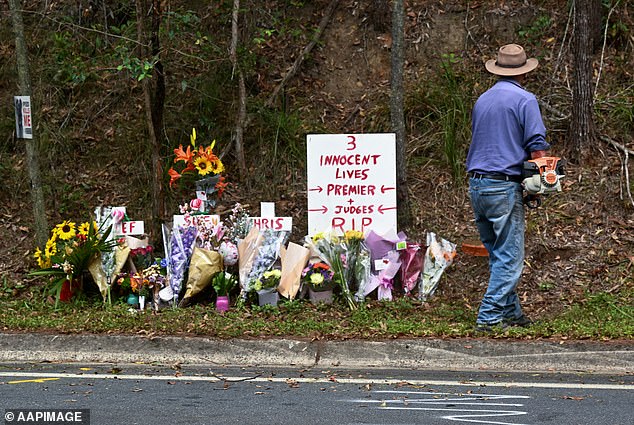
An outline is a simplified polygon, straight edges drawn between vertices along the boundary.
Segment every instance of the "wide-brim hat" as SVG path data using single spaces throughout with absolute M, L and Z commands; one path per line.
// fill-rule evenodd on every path
M 501 47 L 498 52 L 496 59 L 488 60 L 485 65 L 486 68 L 490 73 L 501 76 L 515 76 L 524 74 L 533 70 L 538 66 L 538 60 L 534 58 L 527 58 L 526 54 L 522 46 L 515 44 L 508 44 Z

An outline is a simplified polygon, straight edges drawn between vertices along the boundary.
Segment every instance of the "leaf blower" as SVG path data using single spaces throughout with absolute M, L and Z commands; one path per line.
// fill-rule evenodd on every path
M 565 160 L 554 156 L 552 157 L 543 157 L 529 160 L 524 162 L 522 176 L 523 180 L 522 184 L 527 194 L 524 198 L 524 203 L 530 208 L 538 208 L 541 204 L 541 199 L 538 195 L 562 192 L 561 181 L 565 176 Z

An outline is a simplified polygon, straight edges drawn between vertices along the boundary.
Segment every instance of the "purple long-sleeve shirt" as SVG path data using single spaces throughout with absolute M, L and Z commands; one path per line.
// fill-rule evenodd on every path
M 550 145 L 545 140 L 546 131 L 535 95 L 525 90 L 515 79 L 502 78 L 492 87 L 480 96 L 474 106 L 472 113 L 472 139 L 466 162 L 467 172 L 492 173 L 498 173 L 512 176 L 521 175 L 523 162 L 530 158 L 530 152 L 549 149 Z

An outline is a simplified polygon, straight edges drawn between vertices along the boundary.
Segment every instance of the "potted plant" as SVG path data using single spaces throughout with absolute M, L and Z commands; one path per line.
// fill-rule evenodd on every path
M 277 305 L 279 298 L 279 293 L 277 292 L 277 288 L 280 282 L 281 276 L 281 271 L 278 269 L 273 269 L 263 273 L 261 277 L 256 280 L 253 286 L 258 295 L 259 306 L 268 305 Z
M 330 304 L 332 303 L 333 291 L 333 278 L 334 274 L 330 267 L 325 262 L 316 262 L 308 265 L 302 272 L 302 283 L 308 286 L 309 299 L 315 304 L 322 302 Z
M 222 271 L 215 274 L 212 280 L 212 286 L 217 294 L 216 305 L 216 310 L 221 312 L 228 311 L 230 302 L 229 297 L 229 293 L 237 285 L 237 280 L 235 276 L 227 272 Z

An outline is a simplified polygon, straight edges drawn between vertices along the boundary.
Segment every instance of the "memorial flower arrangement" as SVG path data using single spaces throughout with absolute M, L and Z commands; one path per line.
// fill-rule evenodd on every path
M 285 245 L 289 235 L 287 231 L 275 231 L 268 229 L 254 235 L 256 239 L 253 244 L 249 244 L 249 249 L 241 254 L 243 263 L 239 265 L 240 281 L 243 286 L 243 295 L 252 291 L 257 283 L 265 273 L 271 269 L 279 258 L 281 247 Z M 243 262 L 247 258 L 251 258 L 251 261 Z M 247 242 L 247 238 L 242 242 Z
M 352 287 L 356 289 L 354 297 L 357 302 L 363 301 L 365 289 L 371 279 L 371 263 L 370 252 L 366 244 L 363 232 L 356 230 L 349 230 L 344 233 L 343 238 L 346 254 L 346 277 L 348 284 L 348 288 Z
M 176 226 L 168 232 L 163 224 L 166 244 L 166 257 L 170 291 L 163 300 L 168 301 L 172 300 L 177 301 L 182 289 L 182 286 L 185 275 L 188 270 L 190 261 L 195 244 L 197 231 L 195 227 L 190 227 Z
M 320 291 L 330 289 L 332 288 L 333 281 L 332 281 L 334 274 L 329 266 L 323 262 L 316 262 L 308 265 L 302 272 L 302 277 L 301 279 L 303 283 L 309 286 L 315 291 Z
M 264 272 L 260 277 L 256 279 L 254 283 L 253 288 L 256 292 L 261 290 L 270 289 L 275 289 L 279 285 L 281 277 L 281 270 L 277 269 L 273 269 Z
M 334 275 L 333 279 L 340 288 L 344 299 L 351 310 L 355 310 L 357 306 L 350 291 L 346 277 L 346 267 L 347 263 L 346 248 L 341 237 L 331 234 L 327 234 L 320 232 L 312 236 L 306 236 L 304 244 L 318 254 L 321 259 L 332 269 Z
M 216 292 L 217 296 L 228 296 L 230 292 L 233 288 L 237 286 L 238 280 L 236 276 L 230 273 L 222 271 L 215 274 L 212 280 L 212 286 Z
M 53 227 L 50 237 L 43 248 L 37 247 L 34 256 L 40 269 L 30 273 L 31 276 L 43 276 L 49 278 L 49 289 L 59 300 L 64 282 L 73 282 L 79 279 L 88 268 L 92 260 L 101 253 L 111 251 L 116 245 L 116 241 L 109 240 L 110 226 L 102 232 L 94 221 L 84 222 L 78 225 L 74 221 L 66 220 Z
M 152 265 L 154 261 L 154 257 L 153 254 L 154 250 L 151 244 L 146 246 L 137 248 L 130 250 L 130 257 L 137 271 L 141 272 Z
M 251 222 L 249 221 L 250 213 L 242 204 L 236 203 L 232 209 L 226 221 L 227 223 L 227 228 L 226 237 L 236 245 L 247 236 L 251 228 Z
M 204 204 L 196 206 L 202 211 L 207 211 L 215 206 L 216 199 L 220 198 L 227 185 L 222 174 L 224 170 L 224 165 L 220 159 L 213 151 L 216 141 L 214 140 L 207 146 L 197 145 L 196 140 L 196 131 L 194 127 L 190 136 L 190 143 L 185 149 L 181 143 L 178 148 L 174 149 L 174 164 L 168 171 L 170 178 L 169 184 L 172 189 L 177 182 L 188 189 L 195 185 L 196 191 L 205 193 L 200 197 L 196 197 Z

